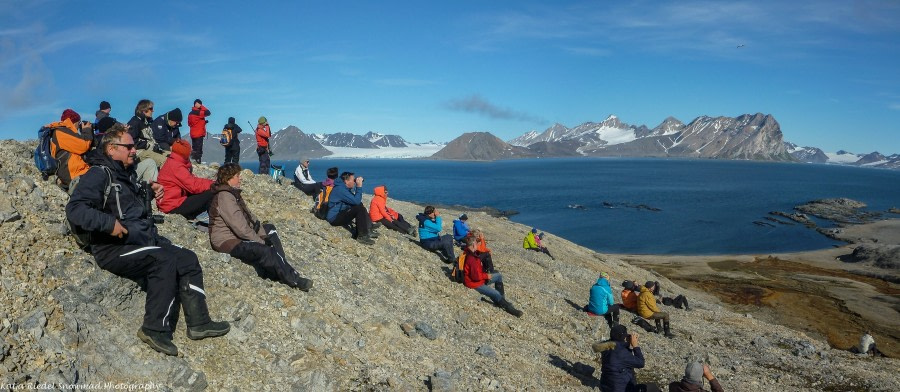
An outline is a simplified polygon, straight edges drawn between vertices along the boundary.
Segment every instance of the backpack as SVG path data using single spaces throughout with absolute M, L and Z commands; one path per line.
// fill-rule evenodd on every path
M 41 127 L 38 132 L 38 144 L 34 152 L 34 161 L 37 168 L 40 172 L 43 180 L 47 180 L 52 175 L 56 174 L 59 164 L 52 152 L 51 144 L 54 144 L 53 139 L 55 128 Z M 56 150 L 60 151 L 58 144 Z
M 320 219 L 325 219 L 327 215 L 329 208 L 328 203 L 330 194 L 334 186 L 326 186 L 321 192 L 318 197 L 318 201 L 317 205 L 313 207 L 313 212 L 316 217 Z
M 451 280 L 457 283 L 464 283 L 464 266 L 466 255 L 464 251 L 458 258 L 457 263 L 455 263 L 451 272 Z
M 92 233 L 83 229 L 79 226 L 71 222 L 67 216 L 66 221 L 67 227 L 74 238 L 77 245 L 84 251 L 88 251 L 92 238 Z M 103 169 L 106 173 L 107 179 L 103 195 L 103 202 L 99 209 L 105 209 L 110 193 L 114 187 L 116 190 L 116 198 L 119 220 L 125 220 L 118 201 L 118 195 L 121 191 L 121 185 L 112 183 L 112 175 L 111 171 L 108 167 L 101 165 L 96 166 Z M 73 194 L 76 187 L 80 181 L 81 175 L 72 181 L 69 186 L 69 196 Z
M 233 136 L 233 130 L 229 128 L 224 128 L 222 132 L 222 134 L 219 140 L 220 145 L 227 147 L 231 145 L 232 144 Z

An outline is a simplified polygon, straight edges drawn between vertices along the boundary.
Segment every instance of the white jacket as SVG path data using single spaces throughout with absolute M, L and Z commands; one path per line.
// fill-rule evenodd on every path
M 303 174 L 304 169 L 302 165 L 298 165 L 296 169 L 294 174 L 296 179 L 303 184 L 315 184 L 317 181 L 313 180 L 310 172 L 308 168 L 305 167 L 306 175 Z

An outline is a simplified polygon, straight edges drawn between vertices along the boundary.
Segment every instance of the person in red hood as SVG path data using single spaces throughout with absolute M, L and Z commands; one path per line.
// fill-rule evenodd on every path
M 406 234 L 414 236 L 416 232 L 415 228 L 405 220 L 403 216 L 393 209 L 386 206 L 386 203 L 388 191 L 385 185 L 374 187 L 374 195 L 371 201 L 369 211 L 370 217 L 373 223 L 380 223 L 390 229 Z
M 162 198 L 156 202 L 160 211 L 169 214 L 179 214 L 188 219 L 194 219 L 207 212 L 214 194 L 211 190 L 213 180 L 197 177 L 192 174 L 192 165 L 189 159 L 191 152 L 191 145 L 183 139 L 178 139 L 172 145 L 172 152 L 160 170 L 157 181 L 164 187 L 164 193 Z
M 205 107 L 200 99 L 195 99 L 193 106 L 188 117 L 188 124 L 190 128 L 190 136 L 192 140 L 192 149 L 191 158 L 194 162 L 199 164 L 201 162 L 203 142 L 207 134 L 206 129 L 206 125 L 208 122 L 207 117 L 211 115 L 209 109 Z
M 258 120 L 258 125 L 255 132 L 258 147 L 256 151 L 259 157 L 259 167 L 258 174 L 268 174 L 270 166 L 270 156 L 271 154 L 269 144 L 269 139 L 271 136 L 271 132 L 266 117 L 262 116 Z

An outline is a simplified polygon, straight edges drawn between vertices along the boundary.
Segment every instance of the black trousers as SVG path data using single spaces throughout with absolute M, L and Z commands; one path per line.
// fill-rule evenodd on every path
M 305 194 L 311 196 L 316 197 L 320 193 L 323 188 L 322 182 L 318 182 L 311 184 L 304 184 L 300 182 L 295 179 L 292 184 L 301 191 Z
M 256 151 L 259 157 L 259 167 L 258 174 L 263 174 L 268 175 L 270 167 L 270 157 L 268 153 L 268 148 L 264 147 L 260 147 L 258 146 Z
M 674 298 L 664 297 L 662 299 L 663 304 L 669 306 L 673 306 L 679 309 L 688 308 L 689 306 L 687 299 L 684 295 L 679 295 Z
M 201 159 L 203 151 L 203 147 L 204 137 L 197 138 L 191 138 L 192 142 L 191 158 L 196 161 L 199 162 Z
M 490 252 L 486 252 L 484 253 L 479 253 L 478 256 L 481 261 L 483 269 L 483 272 L 488 273 L 492 273 L 496 272 L 494 265 L 492 261 L 492 257 Z
M 539 252 L 544 253 L 553 258 L 549 251 L 546 247 L 541 247 L 537 248 L 526 248 L 528 249 Z
M 225 147 L 225 159 L 224 164 L 232 163 L 239 163 L 240 157 L 240 145 L 237 139 L 233 139 L 232 144 L 229 146 Z
M 264 224 L 263 227 L 268 235 L 267 244 L 262 244 L 249 241 L 243 241 L 234 248 L 230 253 L 231 256 L 239 259 L 243 262 L 251 265 L 258 269 L 262 276 L 268 278 L 279 281 L 283 283 L 295 282 L 299 276 L 297 272 L 288 262 L 275 226 L 270 224 Z
M 453 261 L 455 258 L 453 247 L 453 239 L 452 235 L 447 234 L 442 236 L 421 240 L 420 241 L 421 246 L 429 250 L 439 250 L 447 261 Z
M 210 190 L 199 194 L 189 195 L 181 205 L 168 213 L 173 214 L 178 214 L 183 216 L 187 219 L 194 219 L 203 212 L 207 212 L 211 203 L 214 193 Z
M 346 210 L 341 211 L 330 224 L 333 226 L 344 226 L 352 222 L 355 223 L 357 230 L 356 234 L 357 238 L 368 236 L 371 223 L 368 212 L 365 207 L 360 204 L 358 204 Z
M 398 219 L 391 221 L 384 219 L 378 221 L 387 228 L 393 230 L 406 234 L 408 233 L 412 226 L 412 225 L 405 220 L 402 215 L 398 214 Z
M 116 275 L 134 280 L 142 280 L 146 278 L 146 296 L 143 328 L 154 331 L 165 332 L 172 332 L 177 322 L 182 294 L 179 290 L 180 285 L 185 285 L 203 300 L 203 314 L 193 315 L 192 319 L 198 320 L 195 325 L 203 324 L 210 321 L 209 314 L 206 310 L 202 268 L 195 253 L 165 241 L 158 246 L 125 245 L 121 246 L 104 247 L 102 252 L 95 252 L 94 257 L 100 267 Z

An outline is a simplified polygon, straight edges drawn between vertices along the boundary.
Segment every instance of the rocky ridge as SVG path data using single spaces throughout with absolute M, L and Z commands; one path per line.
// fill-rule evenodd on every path
M 599 369 L 589 345 L 609 335 L 604 323 L 574 308 L 587 300 L 587 291 L 600 271 L 608 271 L 616 288 L 624 278 L 661 281 L 667 291 L 687 294 L 695 310 L 688 312 L 670 308 L 677 340 L 640 333 L 648 366 L 637 373 L 640 380 L 664 383 L 680 378 L 687 357 L 707 360 L 726 389 L 745 391 L 891 391 L 900 389 L 897 359 L 865 358 L 829 348 L 824 340 L 728 311 L 705 293 L 685 291 L 657 274 L 589 250 L 550 234 L 543 240 L 559 256 L 557 262 L 520 248 L 521 239 L 528 227 L 481 213 L 469 213 L 470 224 L 484 230 L 512 301 L 526 313 L 518 320 L 481 300 L 475 292 L 448 280 L 449 268 L 402 234 L 384 231 L 374 247 L 359 246 L 343 229 L 333 228 L 307 213 L 311 200 L 291 187 L 245 171 L 243 188 L 247 202 L 260 217 L 277 225 L 284 239 L 287 255 L 298 270 L 316 282 L 311 292 L 303 293 L 255 276 L 253 268 L 209 249 L 208 237 L 180 217 L 167 216 L 160 233 L 197 253 L 202 262 L 212 317 L 232 321 L 232 331 L 223 338 L 188 341 L 181 323 L 174 337 L 182 356 L 170 358 L 149 349 L 135 337 L 143 311 L 144 296 L 138 284 L 98 269 L 91 256 L 78 250 L 63 224 L 66 194 L 49 182 L 41 181 L 30 157 L 34 144 L 7 140 L 0 145 L 0 206 L 0 383 L 151 383 L 170 391 L 238 390 L 579 390 L 598 386 Z M 390 205 L 411 219 L 423 207 L 391 199 Z M 210 178 L 215 168 L 198 165 L 195 173 Z M 443 211 L 448 218 L 461 211 Z

